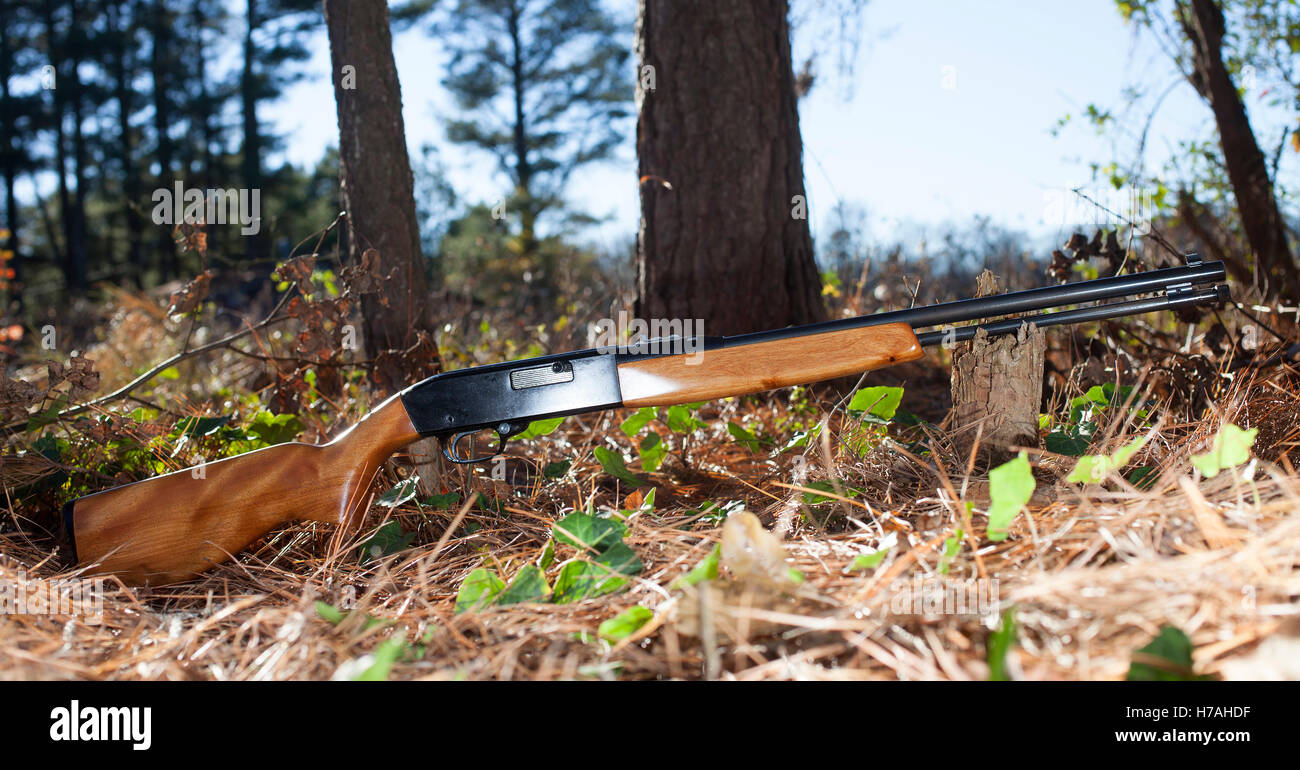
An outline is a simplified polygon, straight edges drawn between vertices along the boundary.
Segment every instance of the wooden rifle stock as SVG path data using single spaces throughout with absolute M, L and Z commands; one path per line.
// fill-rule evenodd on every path
M 452 430 L 492 427 L 504 438 L 526 429 L 528 420 L 624 405 L 634 407 L 670 405 L 752 393 L 844 376 L 919 358 L 924 354 L 911 328 L 904 322 L 787 337 L 682 354 L 633 357 L 587 351 L 564 355 L 461 370 L 431 378 L 390 399 L 348 431 L 325 445 L 282 444 L 82 497 L 65 506 L 65 519 L 79 562 L 94 573 L 112 573 L 128 583 L 159 585 L 189 578 L 225 560 L 277 526 L 295 520 L 311 520 L 355 527 L 369 506 L 375 474 L 392 453 L 425 435 L 449 436 Z M 555 383 L 517 379 L 519 372 L 554 372 Z M 560 396 L 539 401 L 536 392 L 547 388 Z M 526 392 L 534 401 L 516 409 L 512 400 L 527 401 Z M 461 402 L 473 396 L 484 402 L 467 406 Z M 578 382 L 582 378 L 608 380 L 606 384 Z M 473 408 L 494 417 L 472 416 Z

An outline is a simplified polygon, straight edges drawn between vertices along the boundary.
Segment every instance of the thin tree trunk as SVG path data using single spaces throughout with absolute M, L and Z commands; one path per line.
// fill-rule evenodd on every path
M 439 369 L 437 347 L 428 331 L 430 324 L 429 296 L 414 204 L 413 179 L 405 142 L 400 89 L 395 67 L 387 6 L 377 0 L 324 0 L 324 7 L 329 39 L 339 127 L 342 192 L 348 221 L 348 259 L 356 265 L 368 249 L 376 249 L 385 277 L 378 292 L 361 297 L 366 345 L 375 362 L 373 374 L 376 385 L 384 392 L 393 392 Z
M 808 224 L 794 78 L 791 62 L 787 0 L 710 0 L 706 2 L 640 0 L 636 40 L 643 84 L 651 66 L 656 89 L 637 89 L 640 109 L 637 134 L 642 211 L 638 253 L 638 317 L 704 319 L 707 334 L 731 334 L 823 320 L 825 313 Z
M 1279 210 L 1264 154 L 1259 148 L 1244 105 L 1223 61 L 1222 48 L 1225 24 L 1221 8 L 1212 0 L 1190 0 L 1190 8 L 1181 5 L 1179 19 L 1193 49 L 1192 83 L 1213 110 L 1228 173 L 1246 236 L 1270 291 L 1292 300 L 1300 299 L 1300 275 L 1288 243 L 1284 221 Z
M 173 147 L 169 132 L 171 121 L 170 101 L 167 95 L 168 81 L 172 73 L 168 71 L 171 39 L 171 26 L 164 0 L 154 0 L 151 14 L 153 22 L 152 29 L 151 73 L 152 79 L 154 111 L 154 126 L 157 144 L 156 155 L 159 165 L 158 187 L 173 191 L 173 178 L 172 165 Z M 173 222 L 171 226 L 159 225 L 157 246 L 159 250 L 157 262 L 160 282 L 179 274 L 179 268 L 174 237 L 172 228 L 181 223 Z
M 5 227 L 9 233 L 6 243 L 2 246 L 12 254 L 7 266 L 14 270 L 14 276 L 8 280 L 10 296 L 17 299 L 21 308 L 22 292 L 13 290 L 22 279 L 22 268 L 18 236 L 19 226 L 17 202 L 15 196 L 17 149 L 14 145 L 13 121 L 15 117 L 10 87 L 11 69 L 11 51 L 8 25 L 0 23 L 0 113 L 3 117 L 0 121 L 0 150 L 4 159 L 3 169 L 5 196 Z M 4 9 L 9 10 L 7 1 Z
M 49 60 L 55 72 L 55 87 L 51 90 L 54 108 L 53 123 L 55 130 L 55 169 L 57 183 L 62 244 L 52 240 L 51 246 L 57 261 L 64 273 L 65 283 L 70 289 L 74 286 L 75 279 L 72 273 L 71 260 L 68 255 L 70 250 L 70 217 L 71 202 L 67 182 L 67 150 L 66 146 L 64 89 L 59 88 L 58 80 L 63 77 L 63 47 L 60 40 L 54 0 L 45 0 L 45 21 Z
M 86 224 L 85 208 L 86 192 L 86 145 L 83 126 L 85 91 L 79 72 L 79 57 L 84 45 L 80 38 L 84 37 L 84 31 L 80 25 L 86 21 L 80 18 L 77 2 L 70 2 L 71 18 L 70 37 L 75 40 L 69 46 L 70 54 L 68 72 L 72 85 L 73 147 L 73 176 L 75 183 L 69 240 L 67 245 L 70 264 L 71 287 L 74 291 L 83 292 L 88 288 L 88 261 L 85 236 Z
M 135 162 L 135 138 L 129 121 L 134 111 L 134 91 L 131 84 L 135 53 L 127 43 L 127 34 L 134 17 L 129 0 L 119 9 L 117 2 L 109 5 L 110 25 L 115 38 L 112 66 L 115 98 L 118 106 L 118 141 L 119 159 L 122 167 L 124 200 L 122 210 L 127 232 L 127 266 L 137 286 L 143 288 L 143 223 L 140 209 L 146 204 L 142 199 L 142 187 L 139 170 Z

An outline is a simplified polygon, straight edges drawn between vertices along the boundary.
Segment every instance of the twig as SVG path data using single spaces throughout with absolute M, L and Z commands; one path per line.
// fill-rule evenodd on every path
M 151 380 L 160 373 L 175 364 L 209 351 L 227 346 L 233 342 L 280 321 L 287 320 L 290 316 L 277 316 L 297 288 L 296 282 L 289 289 L 272 310 L 262 321 L 220 339 L 189 350 L 184 350 L 161 362 L 125 385 L 110 393 L 95 399 L 64 409 L 57 414 L 54 421 L 61 420 L 81 414 L 97 407 L 129 396 L 133 390 Z M 29 421 L 22 421 L 4 426 L 3 430 L 11 432 L 24 429 Z

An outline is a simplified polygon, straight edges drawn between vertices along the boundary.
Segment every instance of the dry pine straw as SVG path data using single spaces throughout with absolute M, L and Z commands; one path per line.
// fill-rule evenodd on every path
M 505 516 L 475 508 L 450 532 L 457 510 L 373 508 L 367 532 L 392 515 L 417 536 L 408 550 L 363 565 L 356 557 L 361 535 L 331 553 L 331 527 L 309 524 L 283 528 L 201 579 L 169 588 L 131 589 L 110 582 L 98 623 L 76 616 L 0 615 L 0 677 L 64 679 L 326 679 L 354 672 L 384 639 L 428 640 L 422 655 L 398 660 L 389 678 L 550 679 L 585 677 L 788 679 L 980 679 L 987 676 L 984 644 L 997 615 L 891 615 L 894 582 L 935 576 L 944 541 L 964 526 L 960 502 L 974 502 L 973 528 L 951 565 L 949 579 L 998 579 L 998 610 L 1015 605 L 1018 631 L 1011 672 L 1025 679 L 1110 679 L 1124 677 L 1132 654 L 1168 623 L 1184 629 L 1196 645 L 1197 670 L 1214 674 L 1227 659 L 1247 654 L 1300 610 L 1300 486 L 1286 451 L 1296 438 L 1296 378 L 1285 372 L 1266 382 L 1236 387 L 1199 423 L 1162 426 L 1135 461 L 1159 466 L 1158 483 L 1144 492 L 1114 480 L 1104 488 L 1064 483 L 1072 462 L 1040 453 L 1034 459 L 1039 490 L 1003 543 L 984 538 L 987 487 L 936 431 L 925 459 L 881 445 L 860 459 L 827 443 L 810 449 L 803 462 L 752 454 L 724 436 L 727 419 L 768 427 L 790 407 L 781 397 L 706 406 L 709 425 L 688 447 L 689 468 L 673 457 L 656 479 L 657 510 L 632 514 L 626 540 L 647 566 L 625 592 L 569 605 L 524 604 L 456 615 L 453 601 L 463 578 L 478 566 L 494 567 L 508 580 L 521 566 L 537 562 L 554 521 L 571 510 L 629 508 L 628 490 L 603 473 L 590 452 L 594 445 L 625 446 L 617 413 L 573 419 L 517 465 L 576 456 L 572 471 L 560 481 L 535 476 L 512 490 L 478 475 L 463 482 L 504 502 Z M 778 600 L 754 602 L 745 590 L 715 594 L 711 627 L 696 637 L 682 632 L 679 609 L 697 599 L 668 587 L 712 550 L 722 530 L 693 511 L 705 500 L 741 500 L 783 539 L 791 564 L 807 576 L 803 586 Z M 1251 470 L 1203 480 L 1193 474 L 1187 455 L 1204 449 L 1225 420 L 1250 425 L 1255 402 L 1266 403 L 1273 438 Z M 0 581 L 54 579 L 73 575 L 56 542 L 21 527 L 0 537 Z M 656 610 L 656 617 L 631 641 L 612 646 L 594 638 L 598 624 L 636 603 Z M 865 493 L 808 510 L 794 487 L 832 476 Z M 849 564 L 892 532 L 899 543 L 879 567 L 852 572 Z M 316 615 L 316 599 L 354 607 L 337 627 Z M 1104 425 L 1108 449 L 1139 435 L 1129 424 Z M 556 564 L 575 553 L 559 545 Z M 366 616 L 388 621 L 364 629 Z

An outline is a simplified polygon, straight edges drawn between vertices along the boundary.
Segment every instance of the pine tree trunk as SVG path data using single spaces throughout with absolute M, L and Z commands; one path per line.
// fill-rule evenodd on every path
M 1259 148 L 1243 103 L 1223 61 L 1222 46 L 1225 29 L 1222 12 L 1214 0 L 1190 0 L 1190 14 L 1183 7 L 1180 20 L 1193 48 L 1193 84 L 1212 109 L 1218 130 L 1226 167 L 1248 242 L 1256 257 L 1261 274 L 1267 281 L 1269 290 L 1291 300 L 1300 299 L 1300 276 L 1288 243 L 1285 224 L 1279 209 L 1263 152 Z
M 429 331 L 431 319 L 428 288 L 415 211 L 412 174 L 406 148 L 399 85 L 393 57 L 388 12 L 384 3 L 375 1 L 325 0 L 324 7 L 329 36 L 340 137 L 340 160 L 344 205 L 348 221 L 347 255 L 356 264 L 370 247 L 378 251 L 382 273 L 393 277 L 383 281 L 378 293 L 363 295 L 364 334 L 368 350 L 375 361 L 373 376 L 379 389 L 388 394 L 439 370 L 438 352 Z
M 157 182 L 159 188 L 173 191 L 172 162 L 173 146 L 168 132 L 171 125 L 170 100 L 167 95 L 171 74 L 168 70 L 169 51 L 171 46 L 171 25 L 165 0 L 154 0 L 151 11 L 152 27 L 151 73 L 154 109 L 154 131 L 157 143 L 156 154 L 160 170 Z M 179 272 L 173 228 L 178 223 L 174 222 L 170 225 L 157 225 L 157 263 L 160 281 L 165 281 Z
M 640 0 L 636 42 L 641 68 L 638 90 L 639 112 L 637 135 L 642 216 L 639 236 L 637 316 L 648 318 L 704 319 L 706 334 L 732 334 L 823 320 L 825 313 L 808 224 L 794 79 L 791 63 L 787 0 L 710 0 L 706 2 Z M 654 90 L 641 88 L 653 76 Z

